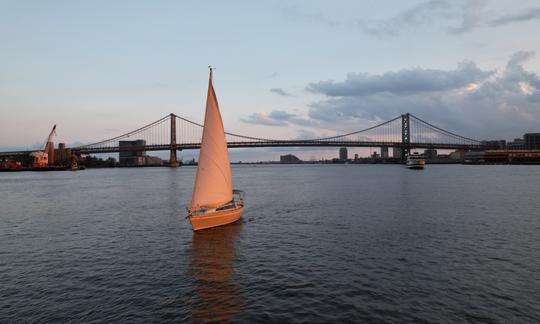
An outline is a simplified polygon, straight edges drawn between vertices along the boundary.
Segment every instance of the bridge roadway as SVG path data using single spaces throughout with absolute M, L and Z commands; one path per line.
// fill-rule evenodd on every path
M 261 142 L 257 143 L 251 142 L 228 142 L 228 148 L 244 148 L 267 147 L 393 147 L 406 148 L 401 142 L 396 143 L 380 142 L 324 142 L 302 141 L 274 141 L 270 142 Z M 163 151 L 171 149 L 171 145 L 148 145 L 139 147 L 121 147 L 85 148 L 73 148 L 72 151 L 82 154 L 113 153 L 123 151 L 127 152 L 140 151 Z M 456 149 L 460 150 L 485 149 L 485 145 L 455 144 L 412 143 L 407 147 L 412 148 Z M 175 149 L 180 150 L 200 149 L 200 143 L 193 143 L 189 144 L 177 144 Z
M 267 147 L 387 147 L 408 148 L 412 149 L 416 148 L 420 149 L 422 148 L 468 150 L 479 150 L 488 148 L 484 145 L 433 143 L 411 143 L 407 146 L 400 142 L 391 143 L 389 142 L 360 142 L 354 141 L 346 142 L 342 141 L 338 142 L 321 142 L 296 140 L 294 141 L 278 141 L 256 142 L 228 142 L 228 148 L 244 148 Z M 140 151 L 167 151 L 172 149 L 169 143 L 164 145 L 155 145 L 120 147 L 116 146 L 110 147 L 97 147 L 87 148 L 81 147 L 71 148 L 72 151 L 83 155 L 105 153 L 131 152 Z M 11 152 L 0 152 L 0 157 L 9 157 L 24 156 L 29 154 L 33 151 L 13 151 Z M 177 150 L 181 150 L 200 149 L 200 143 L 175 144 Z

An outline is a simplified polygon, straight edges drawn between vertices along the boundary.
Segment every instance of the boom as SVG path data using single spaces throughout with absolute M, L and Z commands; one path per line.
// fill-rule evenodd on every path
M 53 137 L 56 133 L 55 128 L 56 130 L 56 124 L 55 124 L 52 129 L 50 133 L 47 138 L 47 139 L 43 146 L 42 145 L 43 149 L 40 151 L 48 151 L 48 146 L 51 141 L 52 141 Z

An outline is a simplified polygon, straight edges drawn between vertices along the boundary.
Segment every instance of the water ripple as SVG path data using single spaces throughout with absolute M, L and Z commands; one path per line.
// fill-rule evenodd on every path
M 328 165 L 324 166 L 233 166 L 236 187 L 247 191 L 247 206 L 243 221 L 233 225 L 193 234 L 184 218 L 184 205 L 189 201 L 195 169 L 188 167 L 173 169 L 162 168 L 89 170 L 78 172 L 0 174 L 0 217 L 0 322 L 275 322 L 299 323 L 312 322 L 414 322 L 531 323 L 540 321 L 540 279 L 539 192 L 540 172 L 517 166 L 488 166 L 476 168 L 465 166 L 431 166 L 422 172 L 411 172 L 399 166 Z

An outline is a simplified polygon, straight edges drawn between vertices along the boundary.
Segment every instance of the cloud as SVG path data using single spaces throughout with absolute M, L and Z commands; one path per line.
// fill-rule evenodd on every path
M 242 121 L 246 123 L 263 125 L 270 126 L 287 126 L 288 124 L 287 122 L 273 117 L 269 114 L 262 112 L 258 112 L 260 113 L 254 113 L 250 115 L 246 118 L 241 119 Z
M 455 69 L 446 70 L 417 68 L 392 71 L 376 75 L 359 72 L 348 73 L 342 81 L 322 81 L 309 83 L 306 88 L 313 93 L 324 96 L 323 99 L 309 104 L 307 114 L 297 114 L 282 110 L 273 110 L 269 113 L 261 112 L 253 114 L 242 120 L 248 123 L 282 127 L 291 126 L 300 129 L 299 138 L 307 138 L 306 127 L 312 135 L 323 132 L 329 135 L 341 134 L 366 128 L 409 112 L 440 127 L 468 137 L 483 139 L 510 139 L 520 136 L 526 132 L 540 132 L 540 74 L 527 70 L 523 65 L 535 56 L 535 51 L 519 51 L 509 57 L 507 63 L 497 70 L 483 70 L 470 60 L 459 63 Z
M 272 110 L 270 113 L 262 112 L 255 113 L 241 120 L 246 123 L 257 124 L 271 126 L 286 126 L 290 124 L 294 124 L 304 126 L 315 126 L 316 122 L 296 114 L 292 114 L 282 110 Z
M 407 112 L 412 113 L 426 120 L 434 122 L 446 129 L 455 131 L 461 134 L 481 138 L 512 138 L 520 135 L 527 131 L 540 131 L 540 75 L 524 69 L 522 64 L 535 54 L 530 51 L 520 51 L 509 57 L 508 64 L 497 72 L 482 70 L 472 62 L 461 63 L 455 70 L 432 70 L 419 68 L 386 73 L 379 75 L 370 75 L 363 73 L 349 73 L 343 82 L 327 81 L 312 83 L 307 86 L 310 91 L 325 95 L 326 99 L 310 104 L 308 117 L 318 124 L 349 125 L 388 120 Z
M 278 72 L 274 72 L 272 73 L 267 75 L 262 78 L 264 79 L 274 79 L 279 76 L 279 73 Z
M 416 68 L 397 72 L 388 72 L 382 75 L 371 75 L 364 73 L 349 73 L 345 81 L 341 82 L 325 81 L 309 84 L 307 88 L 311 92 L 324 94 L 328 96 L 362 96 L 380 93 L 396 94 L 400 94 L 441 91 L 463 87 L 471 83 L 484 79 L 493 73 L 489 71 L 482 71 L 472 62 L 464 62 L 459 64 L 457 69 L 453 71 L 448 71 Z
M 339 26 L 339 23 L 325 16 L 320 13 L 314 12 L 309 12 L 299 8 L 298 6 L 289 6 L 282 9 L 283 14 L 288 17 L 296 21 L 299 20 L 326 26 L 329 27 L 335 27 Z
M 361 19 L 356 22 L 358 27 L 365 33 L 372 36 L 394 36 L 398 35 L 404 30 L 427 25 L 438 19 L 447 19 L 456 15 L 456 11 L 457 9 L 454 2 L 442 0 L 432 0 L 430 1 L 424 2 L 404 11 L 393 17 L 388 19 L 372 20 L 365 20 Z
M 535 52 L 533 51 L 520 51 L 515 53 L 511 56 L 511 57 L 507 65 L 508 70 L 509 69 L 513 69 L 517 67 L 519 67 L 525 62 L 531 59 L 535 56 Z
M 495 27 L 505 25 L 512 23 L 528 21 L 538 19 L 540 19 L 540 7 L 533 8 L 528 8 L 521 11 L 517 13 L 512 13 L 506 14 L 492 20 L 487 23 L 491 26 Z
M 393 17 L 375 20 L 371 19 L 361 19 L 357 20 L 356 24 L 365 34 L 378 37 L 389 36 L 397 36 L 409 30 L 436 26 L 451 34 L 458 34 L 471 32 L 479 28 L 492 27 L 497 27 L 514 23 L 518 23 L 533 20 L 540 20 L 540 7 L 527 8 L 517 12 L 507 13 L 494 18 L 490 12 L 486 0 L 463 0 L 459 1 L 441 0 L 431 0 L 419 4 L 401 12 Z
M 405 32 L 422 28 L 426 30 L 439 30 L 451 34 L 458 34 L 469 33 L 481 28 L 495 27 L 534 20 L 540 20 L 540 6 L 525 8 L 516 12 L 511 12 L 500 15 L 494 14 L 497 10 L 489 7 L 491 3 L 486 0 L 428 0 L 412 6 L 391 17 L 378 19 L 364 18 L 357 19 L 351 23 L 367 35 L 374 37 L 387 37 L 398 36 Z M 318 12 L 309 11 L 294 5 L 281 8 L 282 13 L 295 21 L 302 21 L 323 26 L 343 28 L 351 24 L 336 21 Z
M 272 92 L 281 96 L 291 96 L 293 95 L 285 91 L 281 88 L 272 88 L 271 87 L 270 92 Z
M 297 131 L 297 135 L 296 139 L 301 140 L 311 139 L 318 138 L 319 136 L 318 134 L 312 131 L 301 129 Z
M 470 32 L 480 26 L 483 22 L 483 10 L 485 6 L 485 0 L 468 0 L 463 3 L 461 8 L 462 8 L 460 15 L 461 17 L 461 23 L 459 27 L 450 27 L 446 30 L 450 33 L 456 34 Z
M 288 120 L 294 117 L 296 117 L 297 116 L 284 111 L 278 110 L 273 110 L 269 115 L 270 118 L 277 120 Z

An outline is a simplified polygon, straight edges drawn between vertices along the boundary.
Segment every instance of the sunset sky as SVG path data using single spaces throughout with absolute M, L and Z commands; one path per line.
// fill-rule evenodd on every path
M 354 131 L 409 112 L 446 129 L 477 139 L 512 139 L 526 132 L 540 131 L 540 1 L 288 1 L 18 1 L 0 0 L 0 148 L 26 148 L 42 142 L 54 123 L 59 126 L 56 142 L 87 143 L 112 137 L 156 120 L 172 112 L 198 122 L 203 120 L 209 64 L 215 66 L 215 86 L 226 129 L 235 133 L 268 138 L 309 138 Z M 233 151 L 232 160 L 272 157 L 295 149 Z M 325 156 L 329 152 L 301 150 L 297 153 L 304 158 Z

